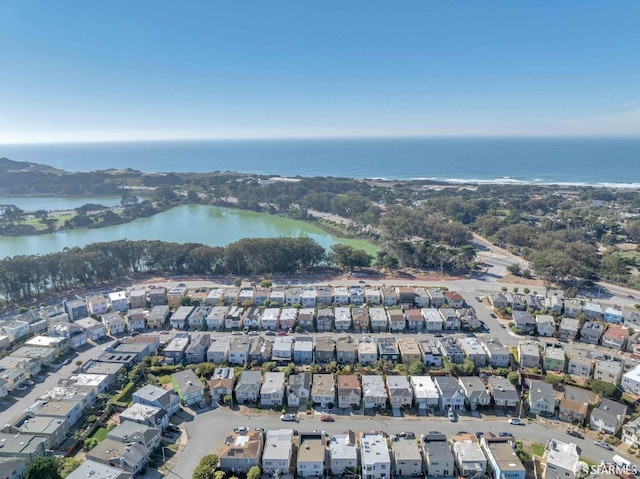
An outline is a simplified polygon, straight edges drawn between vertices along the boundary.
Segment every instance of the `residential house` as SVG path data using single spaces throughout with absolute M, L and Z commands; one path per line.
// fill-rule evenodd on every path
M 134 287 L 129 293 L 129 299 L 128 297 L 129 304 L 130 309 L 145 309 L 147 306 L 147 293 L 145 288 L 141 288 L 135 289 Z
M 442 354 L 436 342 L 433 338 L 427 337 L 423 338 L 418 338 L 418 345 L 422 354 L 422 359 L 423 363 L 427 366 L 442 367 Z
M 516 328 L 524 333 L 528 333 L 535 330 L 536 326 L 536 322 L 532 315 L 527 311 L 512 311 L 512 318 Z
M 325 470 L 328 469 L 327 458 L 326 440 L 324 432 L 316 432 L 314 433 L 302 433 L 299 437 L 299 447 L 297 452 L 296 467 L 297 477 L 325 477 Z
M 134 403 L 139 404 L 153 406 L 164 409 L 171 416 L 180 410 L 180 398 L 176 393 L 154 385 L 145 385 L 145 386 L 135 391 L 132 395 L 132 399 Z
M 404 313 L 401 309 L 388 309 L 387 312 L 387 316 L 389 319 L 389 332 L 395 333 L 399 333 L 404 331 L 407 327 L 407 318 L 405 318 Z
M 394 363 L 398 363 L 400 359 L 398 346 L 396 342 L 395 337 L 391 336 L 381 336 L 377 338 L 379 356 L 381 360 L 385 360 Z
M 301 304 L 302 308 L 309 308 L 314 309 L 317 305 L 317 290 L 313 287 L 308 287 L 303 290 L 301 296 Z
M 240 288 L 233 287 L 231 288 L 226 288 L 223 295 L 222 300 L 223 304 L 228 306 L 239 305 Z M 284 291 L 282 296 L 284 299 Z M 278 303 L 281 305 L 283 303 Z
M 337 338 L 336 343 L 336 359 L 339 364 L 355 364 L 357 360 L 357 353 L 356 344 L 350 336 L 348 337 L 341 337 Z
M 490 302 L 492 306 L 495 310 L 505 309 L 509 307 L 509 303 L 506 297 L 501 293 L 495 293 L 489 297 Z
M 464 352 L 457 343 L 454 338 L 450 337 L 443 337 L 439 338 L 438 342 L 442 355 L 449 358 L 449 361 L 454 364 L 459 364 L 463 363 L 465 357 L 466 357 Z
M 230 341 L 229 354 L 229 358 L 228 360 L 229 364 L 238 365 L 245 365 L 248 361 L 248 356 L 251 345 L 251 338 L 247 336 L 232 336 Z
M 301 330 L 305 332 L 310 332 L 315 331 L 315 318 L 316 314 L 314 308 L 303 308 L 299 310 L 298 319 L 298 324 Z
M 544 302 L 537 296 L 530 293 L 524 295 L 524 300 L 528 310 L 541 311 L 544 307 Z
M 114 441 L 126 444 L 135 443 L 142 445 L 150 453 L 156 449 L 160 445 L 161 435 L 162 431 L 160 429 L 129 421 L 126 421 L 118 426 L 108 431 L 107 438 Z
M 10 342 L 13 343 L 29 335 L 29 323 L 25 321 L 10 320 L 4 323 L 2 323 L 0 327 L 4 333 L 4 334 L 8 336 Z
M 176 335 L 164 349 L 164 356 L 166 361 L 172 364 L 176 364 L 181 363 L 185 360 L 185 352 L 190 342 L 190 335 L 187 333 L 183 333 L 183 335 Z
M 603 324 L 593 321 L 587 321 L 581 329 L 580 334 L 580 341 L 584 343 L 598 345 L 605 330 L 605 328 Z
M 563 306 L 563 302 L 560 296 L 555 295 L 544 298 L 545 310 L 550 312 L 552 311 L 559 315 L 562 314 Z
M 188 369 L 171 374 L 173 389 L 179 397 L 182 404 L 189 406 L 193 404 L 197 404 L 204 401 L 205 389 L 199 377 L 190 369 Z
M 187 290 L 187 286 L 176 286 L 171 288 L 170 288 L 166 295 L 168 303 L 170 307 L 178 307 L 186 295 Z
M 190 306 L 181 306 L 170 316 L 170 321 L 172 328 L 179 329 L 186 329 L 187 327 L 189 317 L 195 308 L 196 307 Z
M 307 402 L 310 396 L 311 390 L 311 375 L 307 372 L 302 372 L 300 373 L 289 376 L 287 391 L 287 405 L 290 407 L 300 407 L 300 409 L 306 409 Z
M 170 315 L 170 311 L 169 306 L 165 305 L 157 305 L 152 308 L 147 317 L 147 324 L 149 328 L 159 329 L 163 328 Z
M 26 415 L 22 417 L 12 425 L 8 424 L 4 426 L 3 432 L 27 437 L 32 436 L 37 436 L 46 437 L 48 441 L 46 448 L 51 449 L 56 448 L 62 444 L 67 438 L 69 430 L 69 426 L 66 420 L 54 417 Z
M 366 304 L 370 306 L 381 305 L 382 303 L 382 295 L 379 289 L 375 288 L 367 288 L 364 290 L 365 300 Z
M 575 340 L 577 336 L 579 329 L 579 320 L 574 318 L 564 316 L 559 324 L 558 337 L 561 341 Z
M 195 337 L 195 338 L 188 346 L 185 351 L 185 358 L 187 363 L 194 364 L 198 364 L 206 361 L 207 356 L 207 352 L 210 344 L 210 336 L 207 332 Z
M 566 359 L 564 350 L 561 347 L 547 346 L 545 350 L 543 361 L 543 370 L 548 371 L 564 372 L 566 364 Z
M 139 308 L 129 310 L 126 314 L 125 319 L 126 329 L 131 332 L 132 331 L 139 331 L 144 330 L 146 326 L 145 322 L 145 318 L 144 309 Z
M 88 313 L 91 315 L 101 315 L 107 313 L 109 309 L 109 302 L 107 297 L 101 294 L 99 295 L 91 296 L 86 299 Z
M 623 314 L 622 310 L 616 307 L 609 307 L 605 310 L 604 317 L 604 321 L 607 323 L 620 324 L 623 320 Z
M 616 435 L 620 429 L 625 419 L 627 412 L 627 406 L 605 398 L 601 402 L 598 406 L 592 410 L 590 417 L 590 424 L 592 430 L 601 432 L 612 435 Z
M 382 307 L 373 307 L 369 308 L 369 312 L 371 328 L 371 332 L 382 332 L 388 330 L 388 318 L 386 314 L 386 310 Z
M 232 306 L 226 314 L 225 319 L 224 326 L 226 330 L 237 330 L 242 328 L 245 316 L 248 311 L 246 308 L 239 306 Z
M 464 391 L 460 386 L 456 378 L 445 376 L 436 376 L 434 380 L 439 393 L 440 399 L 439 405 L 441 410 L 446 410 L 451 409 L 456 410 L 460 410 L 464 407 L 465 401 L 465 395 Z
M 323 408 L 333 408 L 336 403 L 336 389 L 334 379 L 332 374 L 314 374 L 311 391 L 311 398 L 314 403 Z
M 330 362 L 335 360 L 335 344 L 331 338 L 321 337 L 317 337 L 315 343 L 315 349 L 314 354 L 315 358 L 315 362 L 321 364 L 326 364 Z
M 519 394 L 513 384 L 506 378 L 499 376 L 491 376 L 489 379 L 488 387 L 496 407 L 503 409 L 516 409 L 520 403 Z
M 420 309 L 430 306 L 430 298 L 427 289 L 422 287 L 414 287 L 414 303 L 417 308 Z
M 586 317 L 597 320 L 602 318 L 602 308 L 599 303 L 591 302 L 585 302 L 583 309 L 583 313 Z
M 610 325 L 602 337 L 601 342 L 601 346 L 621 351 L 625 349 L 627 340 L 629 335 L 629 330 L 625 327 L 614 325 Z
M 207 361 L 212 363 L 219 364 L 228 363 L 228 358 L 230 346 L 230 342 L 228 337 L 224 337 L 212 336 L 209 346 L 207 350 Z
M 326 306 L 330 306 L 334 303 L 333 292 L 333 288 L 324 286 L 326 287 L 319 287 L 316 289 L 317 295 L 317 301 L 318 305 Z
M 316 328 L 317 332 L 332 332 L 335 318 L 334 313 L 332 308 L 324 308 L 318 310 L 316 318 Z
M 235 377 L 234 372 L 235 372 L 234 368 L 224 367 L 219 367 L 214 369 L 214 373 L 208 383 L 210 395 L 213 403 L 217 403 L 227 396 L 231 396 L 233 394 L 233 390 Z
M 514 293 L 508 292 L 503 294 L 509 303 L 509 305 L 513 311 L 522 311 L 526 310 L 526 303 L 521 295 Z
M 88 477 L 92 477 L 96 479 L 130 479 L 132 475 L 120 468 L 113 467 L 91 460 L 85 460 L 83 463 L 66 477 L 69 479 L 84 479 Z
M 214 288 L 209 291 L 205 300 L 205 304 L 212 306 L 216 306 L 222 304 L 224 293 L 224 288 Z
M 13 369 L 13 368 L 23 370 L 28 378 L 34 378 L 42 369 L 42 361 L 38 358 L 19 357 L 12 355 L 0 359 L 0 370 Z
M 394 409 L 411 406 L 413 402 L 413 392 L 406 376 L 387 375 L 386 384 L 389 395 L 391 407 Z
M 294 438 L 292 429 L 271 429 L 266 432 L 265 444 L 263 449 L 262 464 L 262 473 L 270 475 L 286 475 L 292 473 L 293 457 L 293 440 Z
M 486 474 L 487 460 L 479 444 L 475 441 L 467 439 L 468 440 L 452 441 L 451 446 L 457 468 L 462 477 L 470 477 L 479 474 Z
M 423 317 L 420 309 L 409 309 L 405 310 L 405 314 L 407 321 L 408 330 L 414 333 L 418 333 L 422 332 L 425 328 L 425 321 Z
M 395 437 L 391 443 L 391 450 L 393 473 L 393 477 L 422 477 L 422 457 L 419 446 L 414 438 L 405 438 Z
M 624 391 L 628 391 L 634 393 L 632 394 L 640 395 L 640 365 L 637 365 L 636 367 L 622 375 L 621 386 Z
M 388 396 L 382 375 L 364 375 L 361 377 L 362 385 L 364 407 L 368 409 L 374 408 L 378 408 L 382 409 L 386 407 Z
M 347 331 L 351 329 L 352 323 L 351 309 L 348 307 L 335 307 L 335 328 L 337 332 L 343 331 Z
M 403 363 L 408 366 L 416 362 L 422 362 L 423 356 L 421 351 L 416 340 L 412 337 L 400 337 L 397 342 L 398 349 Z
M 557 439 L 549 439 L 546 444 L 543 458 L 546 460 L 543 477 L 542 479 L 578 479 L 581 475 L 581 462 L 580 460 L 581 450 L 575 443 L 566 443 Z
M 158 407 L 134 403 L 134 404 L 119 414 L 120 423 L 127 421 L 143 424 L 160 429 L 164 431 L 169 423 L 169 417 L 167 411 Z
M 333 294 L 334 304 L 339 305 L 337 306 L 343 305 L 347 305 L 349 302 L 350 296 L 348 287 L 333 287 Z
M 227 316 L 229 309 L 227 306 L 214 306 L 210 311 L 205 321 L 208 330 L 213 331 L 223 331 L 225 324 L 225 320 Z
M 420 411 L 433 410 L 437 409 L 439 404 L 440 398 L 437 387 L 430 376 L 411 376 L 411 384 L 413 392 L 414 401 Z
M 263 448 L 263 441 L 262 432 L 254 430 L 250 431 L 229 433 L 226 437 L 224 443 L 218 455 L 219 459 L 219 465 L 221 470 L 231 474 L 241 473 L 246 474 L 252 467 L 261 465 L 261 460 Z
M 348 408 L 357 407 L 359 408 L 362 401 L 362 389 L 360 386 L 360 381 L 355 374 L 344 374 L 336 376 L 336 381 L 338 385 L 338 408 Z
M 446 303 L 446 299 L 442 291 L 438 289 L 434 288 L 429 288 L 428 293 L 431 307 L 435 308 L 439 308 Z
M 564 306 L 564 317 L 575 318 L 582 313 L 583 309 L 583 304 L 578 300 L 570 299 L 565 301 Z
M 349 289 L 349 300 L 351 304 L 355 306 L 359 306 L 363 305 L 365 301 L 365 297 L 364 292 L 362 288 L 358 286 L 351 286 Z
M 189 328 L 198 329 L 202 329 L 206 324 L 206 320 L 212 309 L 210 306 L 202 305 L 194 308 L 188 319 L 188 324 Z
M 491 399 L 491 395 L 490 393 L 481 379 L 475 376 L 466 376 L 458 378 L 458 381 L 460 386 L 464 392 L 465 400 L 465 404 L 469 409 L 474 410 L 479 407 L 485 407 L 490 405 Z
M 86 301 L 81 299 L 65 301 L 64 300 L 63 304 L 65 312 L 67 313 L 71 321 L 75 321 L 79 319 L 84 318 L 89 316 L 89 310 L 88 312 Z
M 254 336 L 251 342 L 251 345 L 249 350 L 248 361 L 251 362 L 256 361 L 258 364 L 262 364 L 266 362 L 271 360 L 273 353 L 273 343 L 270 339 L 266 338 L 266 339 L 261 336 Z
M 529 409 L 530 413 L 545 416 L 552 416 L 555 411 L 555 397 L 553 387 L 551 384 L 538 380 L 530 380 L 528 395 Z
M 246 308 L 244 313 L 244 317 L 242 321 L 242 325 L 246 328 L 254 330 L 259 329 L 260 325 L 261 315 L 262 317 L 262 311 L 259 307 L 255 306 L 251 306 Z
M 494 478 L 509 479 L 525 479 L 526 475 L 526 469 L 516 454 L 514 449 L 510 443 L 506 441 L 487 440 L 489 439 L 484 437 L 480 440 L 483 451 L 487 457 L 488 465 Z
M 99 443 L 86 453 L 86 458 L 113 467 L 117 467 L 134 475 L 141 471 L 147 464 L 149 457 L 149 453 L 144 445 L 137 443 L 133 443 L 125 444 L 121 442 L 107 438 Z
M 447 304 L 452 308 L 456 309 L 460 309 L 464 307 L 465 300 L 460 294 L 454 291 L 445 291 L 444 294 Z
M 56 354 L 55 350 L 50 348 L 42 347 L 23 346 L 12 353 L 10 356 L 16 358 L 24 358 L 35 359 L 39 361 L 43 366 L 47 366 L 51 364 L 56 358 Z
M 594 379 L 606 382 L 612 384 L 619 384 L 621 380 L 624 369 L 624 360 L 612 360 L 599 360 L 595 362 L 595 367 L 593 377 Z
M 239 379 L 236 384 L 235 391 L 236 401 L 239 403 L 257 403 L 262 381 L 262 372 L 259 370 L 248 370 L 242 372 Z
M 331 475 L 336 476 L 343 475 L 347 472 L 357 471 L 358 459 L 355 434 L 353 431 L 347 431 L 343 433 L 330 434 L 329 444 L 330 466 L 330 471 Z
M 510 354 L 506 347 L 497 339 L 490 338 L 488 341 L 482 343 L 482 345 L 487 354 L 488 359 L 488 363 L 495 368 L 502 367 L 509 367 L 510 361 Z
M 574 350 L 568 361 L 567 369 L 567 373 L 574 376 L 579 376 L 584 380 L 590 378 L 592 373 L 594 361 L 592 357 L 586 351 L 580 350 Z
M 397 303 L 403 305 L 408 305 L 410 306 L 414 304 L 415 298 L 415 292 L 413 288 L 405 286 L 399 286 L 395 288 L 396 291 Z
M 83 329 L 86 333 L 89 339 L 94 341 L 102 339 L 106 336 L 106 330 L 104 325 L 100 322 L 92 318 L 87 317 L 75 321 L 75 325 L 76 325 Z
M 359 340 L 357 345 L 358 363 L 363 366 L 373 365 L 378 359 L 378 347 L 372 338 L 364 338 Z
M 109 294 L 108 297 L 108 301 L 109 305 L 113 311 L 125 312 L 129 309 L 127 297 L 125 291 L 117 291 Z
M 254 300 L 255 293 L 253 288 L 241 288 L 238 297 L 238 303 L 246 307 L 251 306 L 255 304 L 255 298 Z
M 422 447 L 427 477 L 432 477 L 449 478 L 455 476 L 455 461 L 452 453 L 447 444 L 446 437 L 444 434 L 434 434 L 430 433 L 422 436 Z
M 559 405 L 559 419 L 570 422 L 575 422 L 583 426 L 586 418 L 587 418 L 590 404 L 594 404 L 598 399 L 597 395 L 581 388 L 565 385 L 564 390 Z
M 292 361 L 292 355 L 294 338 L 289 336 L 279 336 L 274 339 L 272 350 L 272 360 L 277 362 L 284 363 L 288 363 Z
M 260 392 L 260 402 L 262 406 L 282 406 L 285 392 L 285 374 L 282 372 L 266 372 L 264 378 Z
M 391 307 L 397 305 L 397 297 L 395 289 L 396 288 L 384 286 L 380 290 L 382 301 L 382 305 L 385 307 Z
M 451 308 L 442 308 L 438 310 L 443 320 L 443 329 L 449 331 L 460 330 L 461 326 L 461 320 L 456 310 Z
M 361 433 L 360 438 L 360 461 L 362 470 L 361 475 L 362 479 L 391 479 L 391 462 L 386 438 L 382 434 L 376 433 Z
M 536 331 L 539 336 L 548 337 L 554 337 L 556 329 L 555 321 L 553 316 L 547 315 L 540 315 L 536 315 L 535 322 L 536 320 Z
M 7 381 L 0 377 L 0 399 L 2 399 L 8 396 L 9 390 L 8 386 Z
M 474 337 L 466 337 L 458 339 L 458 343 L 460 347 L 468 358 L 478 367 L 482 367 L 486 366 L 488 358 L 485 350 L 482 345 L 481 341 Z
M 14 391 L 17 387 L 21 386 L 26 379 L 26 373 L 23 369 L 11 368 L 3 370 L 0 377 L 4 382 L 8 391 Z
M 268 330 L 275 331 L 279 327 L 280 308 L 266 308 L 264 311 L 260 320 L 260 328 L 264 330 Z
M 528 341 L 520 341 L 518 345 L 518 354 L 519 362 L 521 367 L 532 368 L 540 368 L 540 353 L 538 345 L 536 342 Z
M 622 426 L 622 439 L 623 443 L 636 448 L 640 446 L 640 415 L 631 420 Z
M 304 337 L 296 337 L 293 347 L 293 359 L 296 364 L 311 364 L 313 361 L 313 338 L 310 336 L 306 336 Z
M 279 328 L 284 331 L 292 331 L 296 326 L 298 315 L 298 309 L 294 308 L 283 308 L 280 315 L 279 322 Z
M 352 310 L 352 316 L 353 328 L 355 332 L 359 333 L 368 332 L 370 324 L 369 315 L 369 310 L 365 307 L 354 307 Z
M 157 306 L 167 305 L 166 289 L 161 286 L 151 286 L 148 292 L 149 305 L 152 309 Z
M 11 471 L 16 474 L 14 471 L 24 471 L 24 467 L 18 464 L 12 464 L 6 465 L 6 459 L 18 460 L 25 464 L 30 464 L 39 458 L 45 456 L 45 452 L 47 448 L 48 440 L 46 437 L 38 436 L 31 436 L 27 437 L 19 435 L 0 433 L 0 442 L 3 446 L 0 449 L 0 472 Z
M 91 361 L 82 367 L 86 374 L 105 375 L 107 378 L 107 382 L 110 388 L 115 386 L 121 371 L 125 370 L 124 364 L 115 363 L 99 362 Z

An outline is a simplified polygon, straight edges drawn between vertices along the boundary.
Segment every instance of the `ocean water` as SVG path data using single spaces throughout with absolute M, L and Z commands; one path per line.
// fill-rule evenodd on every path
M 363 178 L 412 179 L 417 178 L 451 182 L 569 184 L 629 187 L 640 187 L 640 138 L 446 138 L 398 138 L 391 139 L 262 140 L 246 141 L 177 141 L 12 145 L 0 145 L 0 157 L 46 164 L 68 171 L 83 171 L 112 168 L 130 168 L 146 172 L 192 172 L 233 171 L 256 174 L 311 177 L 324 176 Z

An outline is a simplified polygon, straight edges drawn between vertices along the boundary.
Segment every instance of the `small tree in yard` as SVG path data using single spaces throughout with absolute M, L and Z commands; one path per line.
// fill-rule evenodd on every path
M 193 475 L 193 479 L 215 479 L 215 473 L 218 467 L 219 459 L 217 455 L 213 454 L 209 454 L 202 457 L 198 465 L 195 469 Z
M 247 479 L 260 479 L 261 475 L 261 471 L 259 467 L 257 466 L 252 466 L 247 473 Z
M 32 462 L 26 469 L 25 479 L 61 479 L 61 475 L 58 471 L 59 465 L 58 459 L 54 457 L 41 457 Z

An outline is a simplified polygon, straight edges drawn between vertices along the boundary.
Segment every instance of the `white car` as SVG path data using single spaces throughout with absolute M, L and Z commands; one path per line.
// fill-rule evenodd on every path
M 508 420 L 509 424 L 514 425 L 524 426 L 525 424 L 521 419 L 517 418 L 512 418 Z
M 296 416 L 292 414 L 284 414 L 280 416 L 281 421 L 292 422 L 296 421 Z

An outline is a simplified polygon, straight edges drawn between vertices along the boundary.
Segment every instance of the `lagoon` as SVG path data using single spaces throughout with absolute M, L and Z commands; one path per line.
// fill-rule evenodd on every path
M 181 205 L 148 218 L 139 219 L 129 223 L 97 229 L 80 229 L 40 235 L 13 237 L 0 237 L 0 258 L 19 255 L 42 255 L 63 250 L 67 247 L 82 247 L 90 243 L 120 240 L 158 240 L 181 243 L 192 242 L 216 246 L 223 246 L 246 237 L 276 237 L 280 236 L 295 237 L 306 236 L 312 238 L 327 250 L 333 243 L 341 243 L 364 249 L 370 254 L 375 254 L 377 247 L 364 241 L 334 237 L 311 224 L 304 222 L 262 213 L 204 205 Z

